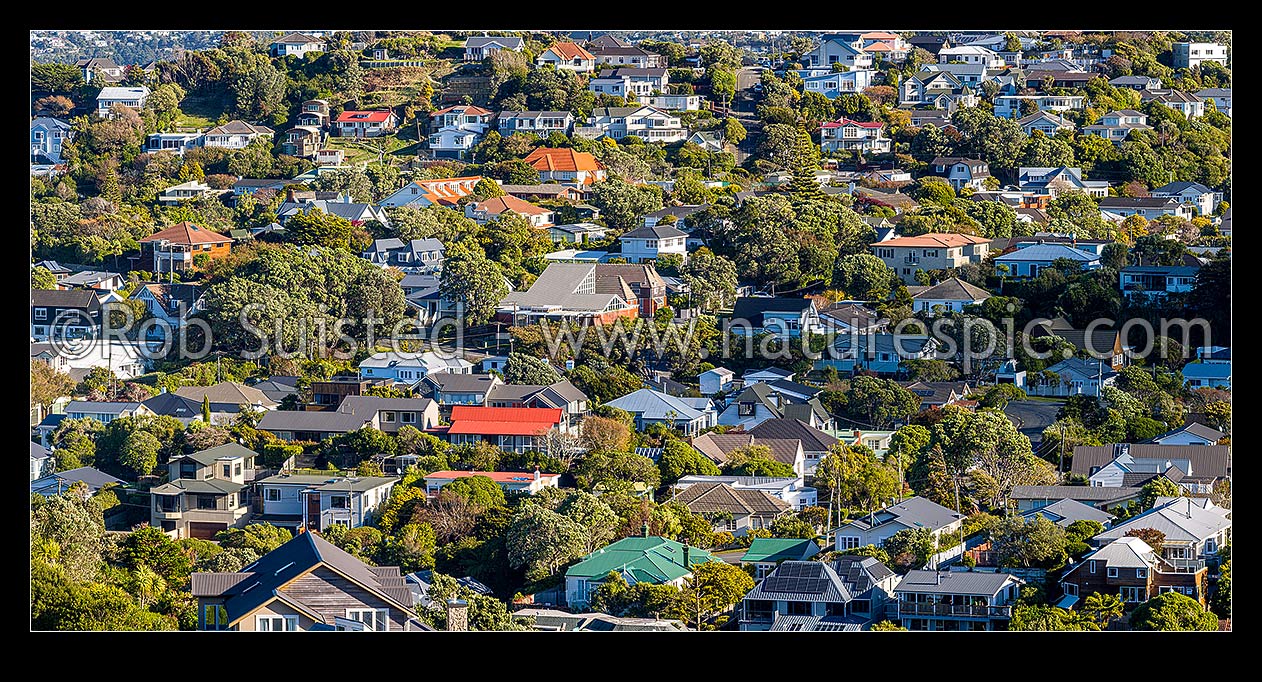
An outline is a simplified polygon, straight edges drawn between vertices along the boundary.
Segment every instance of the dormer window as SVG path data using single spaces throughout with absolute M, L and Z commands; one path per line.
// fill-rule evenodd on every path
M 754 416 L 756 412 L 756 403 L 750 402 L 742 402 L 738 404 L 738 415 L 744 417 Z

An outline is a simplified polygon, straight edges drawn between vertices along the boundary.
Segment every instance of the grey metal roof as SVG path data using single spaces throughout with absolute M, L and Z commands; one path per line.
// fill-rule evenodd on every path
M 524 307 L 545 306 L 558 306 L 567 310 L 592 311 L 606 311 L 615 301 L 622 300 L 614 294 L 586 293 L 577 293 L 583 286 L 585 279 L 590 275 L 594 278 L 595 264 L 550 263 L 527 291 L 516 291 L 508 293 L 500 302 L 501 307 L 515 305 Z
M 223 458 L 229 458 L 233 459 L 240 458 L 247 459 L 258 456 L 256 452 L 236 443 L 227 443 L 172 459 L 187 458 L 208 466 Z
M 481 48 L 491 44 L 498 44 L 510 49 L 520 49 L 524 45 L 522 38 L 513 36 L 474 36 L 466 39 L 465 44 L 465 48 Z
M 676 397 L 662 392 L 644 388 L 607 402 L 608 406 L 615 407 L 650 420 L 663 420 L 673 412 L 673 420 L 694 420 L 702 417 L 706 411 L 705 407 L 712 405 L 708 399 L 693 399 Z
M 965 516 L 922 497 L 916 496 L 869 515 L 853 519 L 840 527 L 852 526 L 864 531 L 890 523 L 898 523 L 910 528 L 926 528 L 936 531 L 964 518 Z
M 744 319 L 748 320 L 750 324 L 758 327 L 763 325 L 764 314 L 769 312 L 796 313 L 806 310 L 813 305 L 813 300 L 808 298 L 786 297 L 741 297 L 736 299 L 732 314 L 732 320 Z
M 1094 254 L 1062 244 L 1048 243 L 1032 245 L 998 257 L 995 261 L 1014 262 L 1033 262 L 1052 261 L 1063 258 L 1085 263 L 1088 262 L 1099 261 L 1100 257 Z
M 91 467 L 81 467 L 45 476 L 31 482 L 31 491 L 49 494 L 55 494 L 60 490 L 64 490 L 75 483 L 82 482 L 86 484 L 90 491 L 94 493 L 102 487 L 109 484 L 123 484 L 122 480 Z
M 228 480 L 214 479 L 176 479 L 164 484 L 153 488 L 149 491 L 154 494 L 177 494 L 182 493 L 224 495 L 238 492 L 245 486 Z
M 110 414 L 118 415 L 125 411 L 134 411 L 142 404 L 137 402 L 80 401 L 75 399 L 66 405 L 65 413 Z
M 759 439 L 767 439 L 800 440 L 804 450 L 813 452 L 826 450 L 838 441 L 838 439 L 797 419 L 783 418 L 779 419 L 767 419 L 747 432 Z
M 1124 500 L 1131 497 L 1137 497 L 1140 493 L 1139 488 L 1111 488 L 1096 486 L 1070 486 L 1066 485 L 1034 486 L 1019 485 L 1014 487 L 1011 494 L 1012 499 L 1045 500 L 1057 500 L 1061 499 L 1082 500 L 1094 502 L 1108 502 L 1116 500 Z
M 1065 528 L 1077 520 L 1093 520 L 1107 525 L 1112 519 L 1112 515 L 1104 512 L 1093 506 L 1071 499 L 1062 499 L 1051 504 L 1022 514 L 1027 520 L 1032 520 L 1036 516 L 1041 516 Z
M 1157 442 L 1181 433 L 1187 433 L 1210 442 L 1211 443 L 1216 443 L 1223 438 L 1226 434 L 1203 424 L 1196 422 L 1191 422 L 1178 428 L 1174 429 L 1152 439 L 1152 442 Z
M 913 300 L 958 300 L 965 301 L 984 300 L 992 296 L 988 291 L 957 278 L 952 278 L 921 290 L 913 296 Z
M 30 449 L 30 457 L 33 459 L 45 459 L 51 456 L 49 450 L 40 444 L 32 441 Z
M 1135 461 L 1148 459 L 1165 461 L 1186 460 L 1190 462 L 1193 476 L 1202 476 L 1225 477 L 1231 474 L 1231 457 L 1229 445 L 1183 445 L 1129 444 L 1125 449 Z M 1075 446 L 1072 459 L 1071 472 L 1090 476 L 1091 467 L 1102 467 L 1113 461 L 1120 453 L 1122 449 L 1111 445 L 1101 446 Z
M 428 375 L 422 380 L 439 391 L 457 393 L 480 393 L 485 395 L 500 381 L 494 375 L 482 374 L 457 374 L 456 373 L 440 373 Z
M 387 398 L 375 396 L 349 395 L 343 399 L 336 412 L 343 414 L 361 416 L 369 420 L 378 412 L 384 410 L 424 412 L 432 401 L 428 398 Z
M 844 617 L 836 616 L 799 616 L 780 614 L 775 617 L 769 631 L 796 632 L 824 632 L 828 631 L 841 632 L 856 632 L 861 631 L 865 621 L 861 618 L 853 616 Z
M 1199 500 L 1208 506 L 1201 506 L 1195 498 L 1180 497 L 1176 498 L 1158 498 L 1153 509 L 1119 523 L 1094 537 L 1098 540 L 1111 540 L 1124 537 L 1128 531 L 1143 528 L 1153 528 L 1164 533 L 1168 541 L 1202 541 L 1231 526 L 1230 511 L 1216 506 L 1207 500 Z
M 1091 560 L 1104 562 L 1109 568 L 1148 568 L 1157 562 L 1155 554 L 1150 546 L 1138 537 L 1123 537 L 1110 542 L 1099 549 L 1083 557 L 1081 561 Z
M 207 596 L 212 597 L 221 595 L 243 580 L 251 577 L 252 573 L 192 573 L 190 589 L 192 596 L 197 597 Z
M 267 431 L 304 431 L 334 433 L 344 433 L 359 429 L 372 419 L 372 414 L 360 416 L 332 411 L 291 411 L 277 410 L 266 412 L 259 422 L 257 428 Z
M 944 594 L 957 594 L 995 597 L 1009 581 L 1023 585 L 1025 581 L 1009 574 L 971 571 L 954 571 L 944 572 L 924 570 L 912 570 L 906 574 L 895 588 L 895 593 Z
M 663 225 L 659 224 L 652 227 L 639 227 L 629 231 L 620 236 L 620 239 L 626 238 L 637 239 L 663 239 L 687 236 L 686 233 L 670 225 Z

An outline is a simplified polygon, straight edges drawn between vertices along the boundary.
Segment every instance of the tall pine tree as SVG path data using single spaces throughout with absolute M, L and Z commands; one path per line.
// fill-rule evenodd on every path
M 804 128 L 799 128 L 793 157 L 792 174 L 789 190 L 795 202 L 800 201 L 823 200 L 825 196 L 815 176 L 819 169 L 819 152 L 810 135 Z

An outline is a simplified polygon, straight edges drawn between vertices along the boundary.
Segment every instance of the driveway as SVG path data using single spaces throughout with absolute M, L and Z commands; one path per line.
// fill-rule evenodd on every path
M 1052 424 L 1062 404 L 1057 402 L 1029 401 L 1011 401 L 1005 409 L 1005 413 L 1016 426 L 1020 432 L 1028 436 L 1036 448 L 1039 443 L 1043 430 Z

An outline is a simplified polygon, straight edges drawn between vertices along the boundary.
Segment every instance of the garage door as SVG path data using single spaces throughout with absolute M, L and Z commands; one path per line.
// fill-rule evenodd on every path
M 213 539 L 215 534 L 226 529 L 228 524 L 221 523 L 190 522 L 188 528 L 189 536 L 193 538 L 206 539 Z

